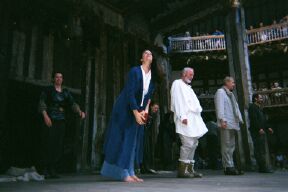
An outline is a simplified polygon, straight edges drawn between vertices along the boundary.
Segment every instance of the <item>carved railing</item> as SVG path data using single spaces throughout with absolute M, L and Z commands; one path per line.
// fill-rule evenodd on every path
M 280 89 L 269 90 L 261 91 L 257 91 L 253 93 L 257 93 L 263 96 L 263 107 L 266 108 L 279 107 L 283 107 L 288 106 L 288 88 L 284 88 Z M 214 99 L 214 95 L 202 95 L 198 97 L 199 100 L 203 109 L 203 112 L 211 112 L 215 111 Z
M 288 23 L 283 23 L 279 24 L 275 24 L 268 26 L 255 29 L 247 30 L 247 37 L 248 45 L 252 45 L 265 43 L 268 42 L 281 40 L 287 38 L 288 38 Z
M 267 90 L 263 91 L 259 91 L 255 92 L 263 96 L 263 103 L 264 107 L 279 107 L 288 106 L 288 88 L 283 88 L 281 89 Z
M 224 50 L 226 49 L 226 45 L 224 35 L 217 35 L 213 36 L 209 36 L 189 37 L 179 37 L 171 38 L 170 41 L 172 52 L 194 52 L 207 51 L 220 50 Z
M 210 35 L 208 36 L 186 37 L 173 37 L 169 38 L 171 51 L 175 53 L 195 52 L 221 50 L 226 50 L 226 44 L 224 35 Z M 279 24 L 275 24 L 268 26 L 255 29 L 247 30 L 246 34 L 247 36 L 247 40 L 248 46 L 252 45 L 265 43 L 273 41 L 276 41 L 288 38 L 288 22 Z

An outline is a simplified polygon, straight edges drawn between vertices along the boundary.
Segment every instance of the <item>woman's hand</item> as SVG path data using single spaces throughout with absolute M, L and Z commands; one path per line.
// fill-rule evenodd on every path
M 133 110 L 133 111 L 135 118 L 136 122 L 141 125 L 142 125 L 146 124 L 144 123 L 145 121 L 145 115 L 144 117 L 145 113 L 144 111 L 140 112 L 136 111 L 138 110 Z
M 52 127 L 52 122 L 46 111 L 43 111 L 43 115 L 45 124 L 47 127 Z

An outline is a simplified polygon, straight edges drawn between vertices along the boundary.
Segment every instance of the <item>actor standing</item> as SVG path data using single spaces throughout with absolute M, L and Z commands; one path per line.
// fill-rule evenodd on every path
M 44 161 L 45 167 L 44 174 L 46 178 L 57 178 L 59 177 L 56 172 L 56 166 L 60 159 L 62 154 L 64 134 L 65 132 L 65 112 L 68 108 L 72 108 L 75 113 L 78 113 L 81 118 L 85 118 L 85 113 L 81 111 L 79 106 L 74 100 L 70 92 L 66 89 L 62 87 L 63 79 L 62 73 L 56 72 L 53 77 L 54 85 L 48 87 L 41 93 L 39 105 L 39 110 L 43 116 L 44 124 L 43 135 L 44 151 L 43 149 L 44 157 Z
M 239 123 L 243 123 L 242 115 L 241 115 L 238 104 L 234 95 L 232 92 L 235 86 L 235 80 L 231 77 L 225 77 L 223 87 L 217 90 L 216 94 L 214 99 L 216 112 L 218 125 L 220 128 L 221 141 L 221 145 L 222 161 L 225 175 L 238 175 L 239 173 L 234 166 L 233 155 L 235 148 L 235 143 L 237 131 L 240 131 L 240 127 Z
M 266 173 L 272 173 L 272 170 L 269 164 L 270 164 L 269 157 L 269 151 L 267 145 L 267 140 L 266 133 L 274 134 L 273 133 L 273 129 L 268 125 L 266 115 L 264 114 L 261 106 L 263 102 L 263 98 L 262 95 L 257 94 L 253 94 L 252 99 L 253 103 L 249 106 L 249 114 L 250 126 L 250 130 L 254 145 L 254 148 L 256 160 L 259 168 L 259 172 Z
M 183 178 L 189 178 L 202 177 L 202 174 L 198 173 L 194 171 L 194 157 L 195 151 L 198 145 L 198 139 L 204 135 L 208 131 L 203 121 L 201 116 L 202 108 L 198 99 L 196 95 L 190 85 L 194 76 L 194 70 L 191 68 L 184 68 L 182 72 L 182 78 L 174 81 L 171 88 L 171 109 L 174 113 L 174 120 L 176 128 L 176 132 L 179 136 L 181 140 L 180 156 L 179 160 L 178 171 L 178 177 Z

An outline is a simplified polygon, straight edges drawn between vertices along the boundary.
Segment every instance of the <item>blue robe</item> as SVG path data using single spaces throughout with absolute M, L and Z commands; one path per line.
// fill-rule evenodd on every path
M 148 101 L 151 97 L 154 90 L 153 78 L 150 82 L 148 92 L 144 97 L 143 107 L 141 107 L 143 88 L 143 79 L 141 66 L 131 68 L 129 72 L 127 81 L 124 88 L 114 104 L 110 120 L 106 132 L 104 146 L 104 163 L 100 174 L 117 179 L 122 180 L 126 177 L 135 175 L 134 170 L 134 164 L 138 165 L 142 162 L 143 156 L 143 146 L 144 126 L 138 124 L 135 119 L 133 112 L 133 110 L 144 110 Z

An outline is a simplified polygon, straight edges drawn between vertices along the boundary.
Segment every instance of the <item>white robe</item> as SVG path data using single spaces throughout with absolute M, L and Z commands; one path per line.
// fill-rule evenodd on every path
M 202 108 L 198 99 L 192 88 L 188 85 L 181 79 L 178 79 L 173 82 L 171 89 L 171 109 L 174 113 L 174 120 L 176 128 L 176 133 L 181 134 L 188 137 L 194 137 L 199 138 L 205 134 L 208 130 L 201 116 Z M 181 120 L 187 119 L 188 122 L 187 125 L 183 124 Z

